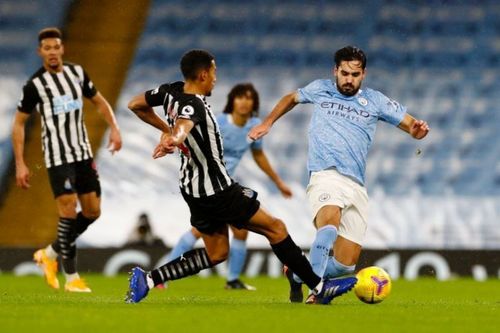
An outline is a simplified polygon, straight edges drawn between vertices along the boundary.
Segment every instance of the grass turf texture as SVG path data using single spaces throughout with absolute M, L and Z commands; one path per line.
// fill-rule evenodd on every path
M 477 282 L 465 279 L 443 282 L 427 279 L 412 282 L 404 281 L 393 281 L 393 288 L 391 296 L 379 305 L 367 305 L 358 300 L 352 292 L 336 299 L 331 306 L 292 304 L 287 302 L 288 286 L 285 279 L 258 278 L 244 280 L 258 288 L 256 292 L 223 290 L 224 280 L 220 278 L 203 279 L 195 277 L 172 282 L 166 290 L 153 290 L 140 304 L 125 304 L 123 300 L 128 284 L 126 275 L 110 278 L 97 275 L 84 275 L 93 290 L 92 294 L 77 294 L 51 290 L 39 276 L 17 277 L 4 273 L 0 278 L 0 332 L 155 332 L 250 332 L 254 333 L 275 332 L 346 332 L 350 331 L 437 332 L 496 332 L 500 324 L 500 280 Z

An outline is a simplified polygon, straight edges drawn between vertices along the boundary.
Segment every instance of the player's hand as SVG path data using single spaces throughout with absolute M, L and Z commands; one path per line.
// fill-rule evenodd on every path
M 122 141 L 120 131 L 116 128 L 112 128 L 110 134 L 107 149 L 113 154 L 120 150 L 122 146 Z
M 421 139 L 425 137 L 428 133 L 430 129 L 426 121 L 421 120 L 417 120 L 415 121 L 414 121 L 410 128 L 410 134 L 413 138 L 417 139 Z
M 283 196 L 283 197 L 287 198 L 291 198 L 293 194 L 290 188 L 281 180 L 277 183 L 277 186 Z
M 176 147 L 175 143 L 171 134 L 166 132 L 163 132 L 160 139 L 160 143 L 155 147 L 153 154 L 153 158 L 155 159 L 160 158 L 175 151 Z
M 155 148 L 153 152 L 152 157 L 155 159 L 163 157 L 169 153 L 164 149 L 164 148 L 160 142 Z
M 29 180 L 30 178 L 30 172 L 27 166 L 23 164 L 24 165 L 16 166 L 16 185 L 22 189 L 26 189 L 30 188 Z
M 271 126 L 269 126 L 263 123 L 259 124 L 260 125 L 255 126 L 249 131 L 248 136 L 252 141 L 258 140 L 269 132 Z
M 164 138 L 162 135 L 162 139 L 160 143 L 165 151 L 168 153 L 173 153 L 179 144 L 175 139 L 175 137 L 171 135 L 166 135 Z

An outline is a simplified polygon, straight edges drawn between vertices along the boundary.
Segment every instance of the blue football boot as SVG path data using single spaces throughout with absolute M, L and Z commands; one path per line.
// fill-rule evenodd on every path
M 126 303 L 139 303 L 142 299 L 146 297 L 149 291 L 149 289 L 146 278 L 146 272 L 138 267 L 134 267 L 130 273 L 129 284 L 129 289 L 125 299 Z
M 357 282 L 357 277 L 346 277 L 340 278 L 328 279 L 324 280 L 322 290 L 316 295 L 316 299 L 317 303 L 324 304 L 329 304 L 333 299 L 346 293 L 354 287 Z

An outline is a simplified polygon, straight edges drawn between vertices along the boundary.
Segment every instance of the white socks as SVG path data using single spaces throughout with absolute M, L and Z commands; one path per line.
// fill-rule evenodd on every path
M 152 278 L 150 273 L 147 273 L 146 276 L 146 281 L 149 289 L 153 289 L 155 287 L 154 282 Z
M 54 251 L 51 244 L 50 244 L 45 248 L 45 252 L 48 257 L 53 260 L 57 259 L 58 255 L 58 253 Z
M 69 283 L 75 280 L 80 279 L 79 274 L 75 272 L 76 273 L 70 274 L 65 274 L 66 279 L 67 283 Z
M 320 293 L 323 287 L 323 280 L 320 281 L 320 282 L 312 291 L 313 294 L 316 295 Z

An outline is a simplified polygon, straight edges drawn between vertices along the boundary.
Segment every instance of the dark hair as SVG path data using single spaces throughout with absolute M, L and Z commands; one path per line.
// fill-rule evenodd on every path
M 367 61 L 365 53 L 360 49 L 354 46 L 347 46 L 338 50 L 337 50 L 334 56 L 334 61 L 336 65 L 336 67 L 339 67 L 341 62 L 344 61 L 350 61 L 357 60 L 361 62 L 361 65 L 362 69 L 365 69 Z
M 259 95 L 252 83 L 241 83 L 234 86 L 229 93 L 227 97 L 227 102 L 225 107 L 222 113 L 233 113 L 234 101 L 235 97 L 243 96 L 250 92 L 253 101 L 253 105 L 252 116 L 257 117 L 259 109 L 260 104 L 259 99 Z
M 54 27 L 49 27 L 41 30 L 38 35 L 38 40 L 40 43 L 43 39 L 50 38 L 57 38 L 62 39 L 62 33 L 58 28 Z
M 181 71 L 185 79 L 195 80 L 200 70 L 206 70 L 210 69 L 213 60 L 215 59 L 213 55 L 208 52 L 204 50 L 192 50 L 185 53 L 181 59 L 180 65 Z

